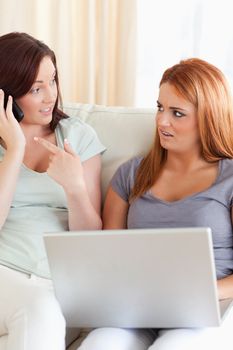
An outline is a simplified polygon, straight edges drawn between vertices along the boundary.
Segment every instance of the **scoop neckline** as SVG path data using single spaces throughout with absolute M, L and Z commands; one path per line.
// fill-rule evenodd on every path
M 217 175 L 214 182 L 208 187 L 204 190 L 194 193 L 183 198 L 173 201 L 167 201 L 155 196 L 152 192 L 150 188 L 146 193 L 148 195 L 152 198 L 164 204 L 169 205 L 173 205 L 178 204 L 182 202 L 184 202 L 198 196 L 199 195 L 208 191 L 214 186 L 218 183 L 220 177 L 222 172 L 222 163 L 223 159 L 220 159 L 218 162 L 218 168 Z
M 47 175 L 47 172 L 46 171 L 42 172 L 39 172 L 28 167 L 22 162 L 21 167 L 28 171 L 29 172 L 40 175 Z M 58 146 L 58 134 L 56 128 L 54 131 L 56 143 L 57 143 L 56 146 L 60 147 Z M 5 149 L 0 143 L 0 149 L 1 147 L 4 152 L 5 154 Z

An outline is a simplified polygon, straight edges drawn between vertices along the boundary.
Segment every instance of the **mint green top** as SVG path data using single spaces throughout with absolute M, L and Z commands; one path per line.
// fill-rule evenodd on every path
M 22 164 L 15 193 L 8 216 L 0 233 L 0 264 L 28 273 L 33 273 L 41 277 L 50 278 L 50 274 L 45 249 L 43 242 L 43 233 L 68 230 L 68 214 L 66 197 L 63 188 L 47 175 L 47 173 L 39 173 L 28 168 Z M 67 138 L 71 146 L 80 157 L 82 162 L 104 151 L 105 147 L 101 143 L 92 127 L 75 117 L 61 120 L 55 130 L 55 134 L 58 147 L 63 148 L 63 144 L 64 138 Z M 4 148 L 0 146 L 0 161 L 2 160 L 5 152 Z

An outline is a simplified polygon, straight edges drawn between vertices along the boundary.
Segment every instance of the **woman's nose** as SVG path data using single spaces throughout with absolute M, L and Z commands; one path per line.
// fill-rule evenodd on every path
M 157 117 L 157 121 L 159 125 L 168 126 L 170 125 L 170 118 L 169 113 L 163 112 L 161 113 L 159 113 Z
M 44 99 L 43 99 L 45 103 L 55 102 L 53 101 L 56 100 L 57 94 L 54 90 L 55 89 L 48 88 L 50 89 L 47 89 L 44 95 Z

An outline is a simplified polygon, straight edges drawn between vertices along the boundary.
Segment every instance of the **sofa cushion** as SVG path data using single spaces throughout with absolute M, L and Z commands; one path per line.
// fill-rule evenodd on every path
M 104 198 L 110 180 L 118 166 L 127 160 L 137 155 L 142 155 L 147 152 L 153 141 L 155 130 L 155 109 L 120 107 L 111 107 L 96 105 L 73 103 L 66 103 L 63 107 L 65 113 L 71 116 L 79 117 L 80 118 L 92 126 L 96 131 L 101 141 L 107 149 L 102 158 L 102 177 L 101 182 L 103 198 Z

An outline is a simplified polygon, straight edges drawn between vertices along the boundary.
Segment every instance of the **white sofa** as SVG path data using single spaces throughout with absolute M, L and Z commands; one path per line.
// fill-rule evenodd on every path
M 102 177 L 101 181 L 102 191 L 102 198 L 104 199 L 109 182 L 112 176 L 119 165 L 136 155 L 143 155 L 149 148 L 153 141 L 155 126 L 155 109 L 116 107 L 110 107 L 95 105 L 70 103 L 66 103 L 64 106 L 64 111 L 70 116 L 74 116 L 80 118 L 92 126 L 96 131 L 102 143 L 106 146 L 107 150 L 102 157 Z M 70 344 L 77 335 L 77 330 L 73 329 L 68 329 L 67 334 L 67 344 Z M 76 341 L 67 348 L 70 350 L 76 350 L 76 349 L 80 341 Z

